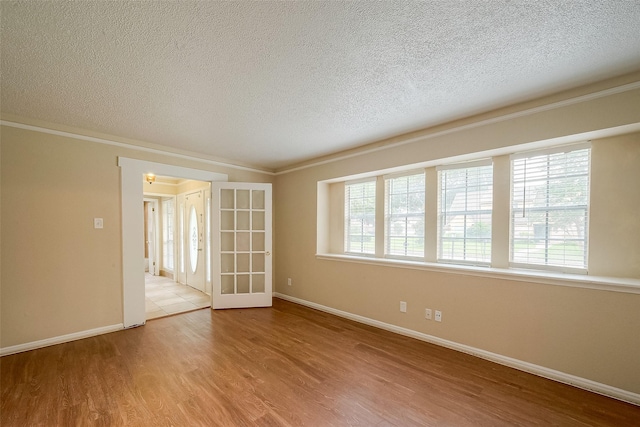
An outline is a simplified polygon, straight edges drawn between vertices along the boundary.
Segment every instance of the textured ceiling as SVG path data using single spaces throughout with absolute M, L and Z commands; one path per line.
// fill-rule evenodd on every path
M 271 169 L 532 98 L 640 69 L 640 1 L 636 0 L 443 1 L 327 2 L 117 2 L 71 2 L 1 1 L 1 104 L 2 112 L 183 149 Z

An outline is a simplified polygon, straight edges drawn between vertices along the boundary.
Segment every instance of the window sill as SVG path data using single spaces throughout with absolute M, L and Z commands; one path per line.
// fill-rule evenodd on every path
M 602 290 L 635 294 L 640 294 L 640 280 L 631 278 L 605 277 L 532 270 L 499 268 L 459 265 L 392 259 L 383 259 L 340 254 L 316 254 L 316 258 L 322 260 L 346 262 L 420 270 L 454 274 L 529 282 L 551 285 L 563 286 Z

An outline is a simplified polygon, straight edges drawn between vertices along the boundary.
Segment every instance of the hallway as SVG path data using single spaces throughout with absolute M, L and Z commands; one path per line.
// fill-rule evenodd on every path
M 145 304 L 146 320 L 148 320 L 211 306 L 211 297 L 204 293 L 188 286 L 180 284 L 167 277 L 161 276 L 154 276 L 145 272 Z

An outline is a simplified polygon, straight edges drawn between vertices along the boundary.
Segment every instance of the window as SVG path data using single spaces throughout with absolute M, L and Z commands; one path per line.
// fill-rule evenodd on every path
M 345 252 L 367 254 L 375 254 L 375 236 L 376 180 L 369 181 L 352 183 L 345 184 Z
M 211 218 L 211 197 L 207 197 L 205 206 L 206 210 L 206 263 L 206 281 L 210 282 L 212 277 L 211 272 Z
M 459 163 L 440 164 L 430 163 L 415 164 L 403 171 L 397 168 L 356 180 L 340 182 L 334 179 L 318 183 L 318 254 L 340 254 L 388 259 L 384 263 L 413 266 L 418 262 L 501 268 L 518 268 L 587 274 L 588 254 L 590 163 L 591 150 L 590 142 L 547 148 L 533 152 L 523 152 Z
M 587 244 L 590 158 L 590 147 L 575 146 L 571 151 L 551 150 L 530 154 L 512 156 L 511 232 L 510 258 L 511 264 L 520 264 L 587 269 Z
M 438 260 L 480 264 L 489 264 L 491 260 L 491 239 L 493 188 L 493 171 L 491 160 L 487 160 L 464 165 L 452 165 L 438 168 Z
M 175 204 L 173 199 L 162 200 L 163 224 L 163 267 L 169 271 L 173 271 L 174 267 L 174 206 Z
M 179 243 L 180 263 L 180 273 L 183 274 L 185 273 L 185 249 L 184 240 L 185 240 L 182 236 Z M 179 208 L 179 220 L 180 234 L 184 233 L 185 228 L 184 209 L 184 203 L 180 203 Z
M 409 257 L 424 257 L 425 215 L 425 173 L 421 173 L 404 176 L 385 178 L 385 255 Z

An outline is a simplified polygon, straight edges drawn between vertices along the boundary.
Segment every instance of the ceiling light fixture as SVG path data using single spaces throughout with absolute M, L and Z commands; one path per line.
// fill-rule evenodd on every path
M 151 184 L 156 181 L 156 176 L 153 174 L 147 174 L 145 175 L 146 181 L 150 184 Z

